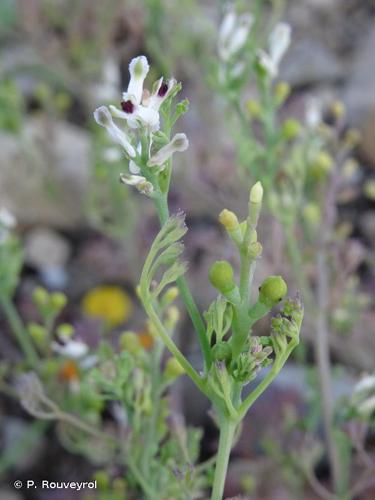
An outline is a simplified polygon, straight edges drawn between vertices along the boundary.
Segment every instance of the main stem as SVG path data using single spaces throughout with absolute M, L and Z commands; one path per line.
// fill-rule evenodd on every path
M 204 359 L 205 373 L 211 367 L 211 352 L 206 333 L 206 329 L 198 308 L 192 296 L 185 278 L 183 276 L 175 280 L 192 322 L 197 332 L 200 345 Z M 167 199 L 165 195 L 161 194 L 160 196 L 155 198 L 155 203 L 157 210 L 160 223 L 162 227 L 167 221 L 169 217 L 169 212 Z
M 26 358 L 28 365 L 33 368 L 37 367 L 38 361 L 38 356 L 29 336 L 27 331 L 25 329 L 21 319 L 19 315 L 12 302 L 7 295 L 0 293 L 0 303 L 6 317 L 13 331 L 18 343 Z
M 222 500 L 229 461 L 230 454 L 233 442 L 234 433 L 237 425 L 226 417 L 220 417 L 220 428 L 219 447 L 217 456 L 211 500 Z

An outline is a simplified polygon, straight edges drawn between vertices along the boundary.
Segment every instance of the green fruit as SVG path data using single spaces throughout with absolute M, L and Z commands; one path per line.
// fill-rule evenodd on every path
M 287 293 L 287 285 L 281 276 L 270 276 L 265 279 L 259 289 L 259 301 L 267 306 L 271 306 L 281 301 Z
M 211 267 L 209 273 L 209 279 L 212 285 L 217 289 L 223 294 L 228 293 L 236 287 L 233 276 L 233 269 L 229 262 L 225 261 L 216 261 Z

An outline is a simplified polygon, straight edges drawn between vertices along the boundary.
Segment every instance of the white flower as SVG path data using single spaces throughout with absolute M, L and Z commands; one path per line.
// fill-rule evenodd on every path
M 316 128 L 320 124 L 322 120 L 322 116 L 321 103 L 316 97 L 311 97 L 307 99 L 306 104 L 305 117 L 306 123 L 310 129 Z
M 375 391 L 375 374 L 371 375 L 368 375 L 364 377 L 355 385 L 354 389 L 354 393 L 360 393 L 358 392 L 368 391 L 372 389 Z
M 65 340 L 63 344 L 55 342 L 52 343 L 52 350 L 57 353 L 70 358 L 75 359 L 81 358 L 87 354 L 88 350 L 88 346 L 84 342 L 68 339 L 70 340 Z
M 157 165 L 160 166 L 164 164 L 175 152 L 180 152 L 185 151 L 188 147 L 189 143 L 186 135 L 182 133 L 177 133 L 168 144 L 160 149 L 156 154 L 152 156 L 148 162 L 148 166 L 152 167 Z
M 371 415 L 375 410 L 375 395 L 365 400 L 360 404 L 359 404 L 357 409 L 360 414 L 367 416 Z
M 270 76 L 272 78 L 276 77 L 278 73 L 280 63 L 290 44 L 291 40 L 291 27 L 286 23 L 278 23 L 270 34 L 268 44 L 268 52 L 262 50 L 258 50 L 257 55 L 260 63 Z
M 112 139 L 123 147 L 131 159 L 136 156 L 135 150 L 130 143 L 128 138 L 125 133 L 116 126 L 113 121 L 111 114 L 106 106 L 101 106 L 94 111 L 94 117 L 97 123 L 105 128 Z
M 0 244 L 5 241 L 8 237 L 10 233 L 10 229 L 11 230 L 16 226 L 17 222 L 15 216 L 5 207 L 1 207 L 0 210 Z
M 149 65 L 145 56 L 139 56 L 131 61 L 129 66 L 130 76 L 130 81 L 127 90 L 122 94 L 121 110 L 113 106 L 109 106 L 114 117 L 125 119 L 130 127 L 136 129 L 142 127 L 147 127 L 152 133 L 160 129 L 160 121 L 159 110 L 160 106 L 169 95 L 176 84 L 176 79 L 171 79 L 165 82 L 162 77 L 155 83 L 152 94 L 142 88 L 149 69 Z
M 219 55 L 223 61 L 227 61 L 237 52 L 242 48 L 245 44 L 254 21 L 253 15 L 245 13 L 238 16 L 234 10 L 230 8 L 224 17 L 219 30 L 218 49 Z
M 154 190 L 153 186 L 145 177 L 137 175 L 131 175 L 121 174 L 120 177 L 120 181 L 125 184 L 133 186 L 141 193 L 146 195 L 150 195 L 153 191 Z

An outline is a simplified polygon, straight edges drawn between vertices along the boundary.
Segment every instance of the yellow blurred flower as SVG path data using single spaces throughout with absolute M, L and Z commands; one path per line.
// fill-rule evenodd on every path
M 118 326 L 126 321 L 131 316 L 133 309 L 133 304 L 131 299 L 127 293 L 120 287 L 111 285 L 103 285 L 94 288 L 86 293 L 82 301 L 82 309 L 86 315 L 102 318 L 109 326 L 114 327 Z

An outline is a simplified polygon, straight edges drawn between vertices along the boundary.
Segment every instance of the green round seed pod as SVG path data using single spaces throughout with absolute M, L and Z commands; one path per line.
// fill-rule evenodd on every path
M 227 342 L 221 341 L 216 344 L 212 349 L 212 354 L 214 359 L 218 361 L 221 361 L 230 362 L 232 357 L 232 351 L 230 346 Z
M 270 276 L 265 279 L 259 289 L 259 301 L 266 305 L 271 306 L 282 300 L 282 299 L 287 293 L 287 285 L 281 276 Z
M 211 267 L 209 271 L 209 279 L 212 285 L 222 293 L 224 294 L 229 292 L 235 288 L 235 284 L 233 276 L 233 269 L 229 262 L 225 261 L 216 261 Z

